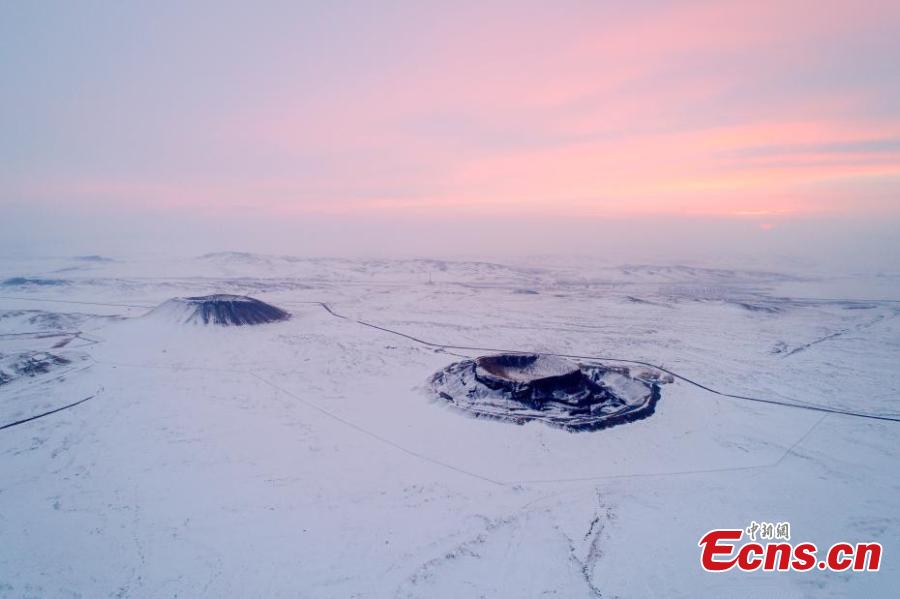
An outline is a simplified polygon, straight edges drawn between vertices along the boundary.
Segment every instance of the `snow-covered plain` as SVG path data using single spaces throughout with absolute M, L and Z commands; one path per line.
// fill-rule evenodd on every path
M 177 260 L 28 259 L 0 261 L 0 368 L 11 368 L 20 354 L 66 358 L 43 372 L 11 374 L 0 388 L 0 426 L 92 397 L 77 406 L 0 431 L 0 596 L 17 597 L 619 597 L 892 597 L 900 583 L 900 424 L 721 397 L 680 380 L 664 385 L 654 416 L 598 432 L 574 434 L 533 422 L 523 426 L 464 417 L 430 396 L 428 377 L 454 361 L 482 353 L 439 346 L 467 346 L 630 359 L 657 364 L 722 392 L 897 416 L 900 406 L 900 275 L 822 275 L 670 266 L 610 266 L 549 261 L 510 266 L 485 262 L 320 260 L 227 253 Z M 705 573 L 700 569 L 698 540 L 708 529 L 745 527 L 750 521 L 791 522 L 792 540 L 819 543 L 878 541 L 885 546 L 880 573 Z M 290 321 L 243 327 L 188 326 L 151 309 L 173 297 L 216 293 L 247 294 L 292 312 Z

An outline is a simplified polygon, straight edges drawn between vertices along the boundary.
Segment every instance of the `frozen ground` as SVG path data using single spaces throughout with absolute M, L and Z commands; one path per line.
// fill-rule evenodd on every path
M 480 354 L 457 347 L 486 347 L 646 361 L 726 393 L 894 416 L 900 411 L 900 275 L 844 276 L 651 266 L 605 267 L 556 261 L 522 267 L 470 262 L 309 260 L 240 254 L 214 254 L 194 259 L 147 261 L 55 259 L 0 261 L 0 368 L 9 375 L 0 388 L 0 427 L 91 397 L 89 401 L 0 431 L 0 597 L 512 597 L 891 597 L 900 582 L 900 423 L 744 401 L 714 394 L 681 380 L 665 385 L 655 414 L 644 420 L 592 433 L 573 434 L 537 423 L 522 426 L 463 417 L 428 396 L 427 377 L 455 360 Z M 710 528 L 739 528 L 752 521 L 790 521 L 797 542 L 880 541 L 885 547 L 879 573 L 706 574 L 699 567 L 698 539 Z M 291 311 L 291 320 L 251 327 L 189 326 L 145 314 L 170 297 L 244 293 Z M 47 366 L 21 372 L 22 357 L 36 359 Z

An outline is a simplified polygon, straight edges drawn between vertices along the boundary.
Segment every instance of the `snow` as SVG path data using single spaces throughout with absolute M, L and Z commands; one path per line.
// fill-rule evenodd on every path
M 528 383 L 550 377 L 560 377 L 578 372 L 578 365 L 565 359 L 544 354 L 520 356 L 513 353 L 512 360 L 502 354 L 498 356 L 482 356 L 476 360 L 476 370 L 482 376 L 496 377 L 517 383 Z
M 535 422 L 522 425 L 462 417 L 432 396 L 427 379 L 451 363 L 489 353 L 464 347 L 595 357 L 614 367 L 624 358 L 655 364 L 725 393 L 897 416 L 900 383 L 900 276 L 836 275 L 671 266 L 611 267 L 544 262 L 519 265 L 431 260 L 363 261 L 221 254 L 174 260 L 1 260 L 0 278 L 61 279 L 64 283 L 0 289 L 0 355 L 62 355 L 68 363 L 0 385 L 0 426 L 92 397 L 80 405 L 0 432 L 0 596 L 92 597 L 233 596 L 302 597 L 748 597 L 768 594 L 786 597 L 891 596 L 900 579 L 896 554 L 900 535 L 899 424 L 721 397 L 679 379 L 665 385 L 653 416 L 605 430 L 574 434 Z M 885 557 L 879 573 L 707 574 L 700 569 L 697 541 L 708 529 L 743 527 L 751 520 L 791 521 L 793 538 L 819 543 L 881 541 Z M 248 295 L 287 310 L 293 318 L 257 327 L 181 326 L 145 316 L 168 299 L 220 293 Z

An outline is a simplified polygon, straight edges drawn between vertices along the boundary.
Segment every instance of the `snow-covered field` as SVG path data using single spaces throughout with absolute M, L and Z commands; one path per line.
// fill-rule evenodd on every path
M 428 377 L 456 360 L 485 353 L 460 347 L 537 351 L 649 362 L 725 393 L 897 417 L 900 408 L 900 274 L 846 275 L 656 266 L 599 266 L 586 261 L 533 261 L 522 267 L 483 262 L 320 260 L 228 253 L 176 260 L 107 260 L 96 257 L 0 260 L 0 427 L 89 398 L 76 406 L 0 431 L 0 596 L 17 597 L 546 597 L 892 597 L 900 583 L 900 423 L 722 397 L 681 380 L 665 385 L 655 413 L 647 419 L 595 432 L 573 434 L 535 422 L 522 426 L 465 417 L 431 397 Z M 878 541 L 885 545 L 880 573 L 703 573 L 696 542 L 711 528 L 744 528 L 750 521 L 791 522 L 792 540 L 819 543 Z M 174 296 L 244 293 L 288 310 L 292 319 L 258 326 L 220 327 L 184 323 L 152 309 Z

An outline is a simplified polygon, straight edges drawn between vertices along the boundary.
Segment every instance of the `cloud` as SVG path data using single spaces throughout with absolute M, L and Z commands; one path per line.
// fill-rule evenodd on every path
M 893 56 L 900 54 L 900 5 L 895 2 L 762 2 L 465 3 L 397 5 L 388 11 L 296 4 L 277 14 L 223 7 L 215 20 L 189 7 L 153 12 L 153 7 L 124 6 L 104 22 L 89 12 L 21 16 L 6 20 L 4 79 L 10 91 L 0 99 L 0 126 L 9 133 L 0 143 L 0 202 L 192 216 L 254 214 L 296 222 L 311 215 L 400 218 L 411 214 L 434 221 L 471 214 L 498 223 L 509 217 L 602 219 L 607 217 L 779 215 L 779 220 L 827 215 L 900 218 L 900 103 L 875 111 L 898 93 Z

